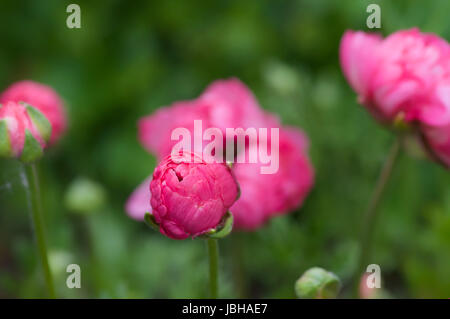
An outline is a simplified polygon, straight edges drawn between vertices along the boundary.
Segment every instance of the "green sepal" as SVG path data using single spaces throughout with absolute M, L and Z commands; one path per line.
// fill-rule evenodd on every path
M 35 161 L 42 157 L 43 153 L 43 150 L 40 143 L 34 137 L 28 129 L 26 129 L 25 134 L 25 140 L 23 149 L 22 153 L 20 157 L 20 160 L 25 163 L 30 163 Z
M 147 212 L 146 212 L 144 217 L 144 221 L 148 226 L 154 230 L 159 231 L 159 226 L 156 222 L 155 218 L 154 217 L 151 213 Z
M 52 127 L 48 119 L 37 109 L 31 105 L 30 104 L 22 103 L 26 108 L 28 114 L 31 121 L 38 131 L 40 135 L 45 142 L 47 142 L 50 140 L 52 129 Z
M 222 238 L 230 234 L 232 230 L 233 224 L 234 219 L 232 214 L 228 211 L 223 218 L 221 223 L 216 228 L 209 231 L 203 235 L 202 236 L 209 238 L 213 238 L 217 239 Z
M 0 120 L 0 157 L 2 157 L 9 158 L 13 156 L 12 148 L 8 130 L 7 124 L 5 119 L 1 119 L 3 120 Z

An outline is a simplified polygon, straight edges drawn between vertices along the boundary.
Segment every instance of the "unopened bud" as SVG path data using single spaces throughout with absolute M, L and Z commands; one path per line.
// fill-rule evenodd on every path
M 38 110 L 30 105 L 24 103 L 8 102 L 0 107 L 0 157 L 11 158 L 17 158 L 26 164 L 37 160 L 43 155 L 43 151 L 50 138 L 52 129 L 50 123 L 44 115 Z
M 334 274 L 323 269 L 318 267 L 313 267 L 305 272 L 297 281 L 295 285 L 295 290 L 298 298 L 313 299 L 323 299 L 336 298 L 339 292 L 341 285 L 339 278 Z
M 103 187 L 99 184 L 95 182 L 85 178 L 77 178 L 70 186 L 66 193 L 65 200 L 66 205 L 68 209 L 78 213 L 90 213 L 98 211 L 105 203 L 106 195 Z

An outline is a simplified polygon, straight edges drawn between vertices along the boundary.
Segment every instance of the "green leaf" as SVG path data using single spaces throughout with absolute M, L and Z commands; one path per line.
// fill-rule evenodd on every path
M 35 161 L 42 157 L 43 153 L 43 150 L 39 142 L 34 137 L 28 129 L 26 129 L 25 134 L 25 141 L 22 153 L 20 157 L 20 160 L 25 163 L 30 163 Z
M 47 142 L 50 140 L 52 129 L 52 127 L 48 119 L 37 109 L 31 105 L 29 104 L 23 103 L 27 110 L 27 112 L 32 122 L 38 131 L 45 142 Z
M 1 120 L 0 121 L 0 157 L 8 157 L 6 158 L 12 157 L 13 154 L 11 144 L 10 138 L 9 136 L 7 124 L 5 119 Z

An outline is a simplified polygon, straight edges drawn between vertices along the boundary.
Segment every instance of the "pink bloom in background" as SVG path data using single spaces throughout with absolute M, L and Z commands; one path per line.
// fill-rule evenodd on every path
M 66 128 L 66 115 L 62 100 L 59 96 L 51 87 L 31 81 L 26 80 L 24 81 L 16 82 L 6 89 L 0 96 L 0 103 L 3 104 L 9 101 L 20 102 L 25 102 L 33 106 L 42 112 L 50 122 L 52 126 L 52 135 L 50 140 L 50 144 L 55 143 L 62 135 Z
M 184 152 L 179 155 L 170 155 L 163 159 L 154 171 L 153 178 L 150 184 L 152 213 L 156 222 L 160 227 L 160 233 L 174 239 L 184 239 L 201 235 L 218 226 L 226 213 L 236 200 L 239 192 L 238 186 L 227 164 L 214 163 L 208 164 L 203 161 L 195 164 L 193 158 L 199 156 L 193 153 Z
M 368 34 L 361 32 L 347 31 L 342 38 L 340 49 L 340 58 L 343 71 L 349 82 L 358 95 L 360 102 L 382 123 L 392 125 L 398 118 L 418 129 L 432 154 L 436 159 L 450 167 L 450 142 L 449 138 L 450 112 L 450 45 L 444 40 L 433 34 L 422 33 L 417 29 L 398 31 L 384 39 L 377 35 Z
M 378 296 L 380 288 L 369 288 L 368 283 L 369 275 L 366 273 L 361 276 L 361 277 L 359 285 L 359 297 L 362 299 L 375 299 L 380 296 Z
M 131 218 L 138 220 L 144 220 L 145 213 L 149 212 L 151 214 L 152 210 L 150 203 L 151 198 L 150 187 L 150 183 L 153 178 L 149 177 L 141 183 L 131 195 L 127 201 L 125 208 L 126 211 Z
M 202 108 L 206 109 L 211 127 L 218 127 L 224 133 L 227 128 L 256 128 L 278 126 L 278 117 L 269 114 L 261 109 L 252 92 L 238 79 L 233 78 L 226 80 L 218 80 L 213 82 L 201 95 L 198 100 Z
M 233 214 L 235 218 L 235 229 L 241 229 L 250 230 L 258 228 L 267 220 L 276 215 L 286 213 L 299 207 L 312 187 L 314 182 L 314 171 L 308 159 L 307 154 L 308 143 L 306 138 L 302 132 L 296 128 L 290 127 L 285 127 L 280 129 L 279 151 L 279 168 L 277 173 L 273 174 L 261 174 L 260 169 L 261 163 L 237 163 L 232 167 L 241 189 L 241 195 L 238 201 L 234 204 L 230 210 Z
M 46 120 L 41 113 L 39 113 L 40 119 L 36 119 L 36 114 L 30 113 L 32 110 L 23 104 L 10 101 L 4 104 L 0 104 L 0 157 L 20 157 L 23 151 L 25 143 L 27 131 L 31 134 L 34 139 L 39 143 L 42 148 L 46 147 L 46 142 L 51 131 L 49 123 L 38 122 L 35 120 L 46 121 Z M 39 112 L 35 108 L 33 112 Z M 48 128 L 43 127 L 47 123 Z
M 173 147 L 178 141 L 171 141 L 171 134 L 174 128 L 183 127 L 191 131 L 193 137 L 193 132 L 194 120 L 202 120 L 203 130 L 212 127 L 219 128 L 225 137 L 225 132 L 226 128 L 250 128 L 271 127 L 278 126 L 278 119 L 274 116 L 269 114 L 261 109 L 250 90 L 240 80 L 232 78 L 227 80 L 218 80 L 214 82 L 196 99 L 188 101 L 183 101 L 174 103 L 170 106 L 159 109 L 151 115 L 143 118 L 139 121 L 139 138 L 144 147 L 160 159 L 170 153 Z M 204 141 L 203 145 L 207 145 L 208 141 Z
M 183 127 L 188 129 L 193 137 L 194 120 L 202 120 L 204 126 L 209 125 L 207 111 L 201 108 L 200 108 L 195 100 L 191 101 L 185 101 L 177 102 L 168 107 L 164 107 L 159 109 L 151 115 L 143 118 L 139 122 L 139 138 L 144 147 L 150 152 L 154 154 L 159 160 L 170 154 L 172 148 L 178 141 L 172 141 L 171 138 L 172 131 L 176 128 Z

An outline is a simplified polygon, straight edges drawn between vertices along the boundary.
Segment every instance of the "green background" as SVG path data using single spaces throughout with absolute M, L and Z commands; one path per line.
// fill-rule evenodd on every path
M 249 297 L 294 298 L 294 282 L 309 267 L 320 266 L 336 273 L 345 285 L 341 297 L 349 296 L 349 282 L 355 269 L 360 220 L 369 199 L 381 165 L 393 139 L 392 134 L 378 125 L 356 101 L 356 96 L 343 78 L 338 61 L 339 40 L 346 29 L 366 30 L 367 4 L 381 4 L 382 34 L 386 35 L 400 29 L 416 26 L 425 31 L 434 32 L 446 39 L 450 39 L 450 1 L 324 1 L 270 1 L 266 0 L 234 1 L 76 1 L 81 7 L 81 29 L 67 29 L 66 24 L 66 6 L 74 1 L 0 1 L 0 90 L 17 80 L 30 79 L 48 84 L 55 88 L 67 102 L 70 127 L 64 139 L 39 163 L 52 264 L 59 297 L 108 298 L 194 298 L 207 296 L 207 269 L 206 246 L 202 240 L 173 241 L 126 217 L 123 206 L 128 196 L 139 183 L 153 171 L 155 159 L 142 148 L 137 139 L 136 120 L 158 108 L 178 100 L 195 98 L 212 80 L 236 76 L 249 86 L 263 107 L 279 114 L 284 123 L 304 128 L 310 139 L 310 153 L 316 172 L 316 185 L 301 209 L 286 216 L 277 218 L 256 232 L 235 234 L 221 241 L 221 297 L 238 297 L 243 285 Z M 447 171 L 428 160 L 403 153 L 381 204 L 372 262 L 381 265 L 384 292 L 392 297 L 450 297 L 450 179 Z M 24 189 L 21 180 L 21 166 L 13 160 L 0 160 L 0 297 L 44 297 L 43 282 L 35 250 Z M 89 178 L 103 187 L 107 201 L 90 214 L 78 214 L 68 207 L 64 198 L 69 186 L 80 177 Z M 80 264 L 82 272 L 82 289 L 68 289 L 65 284 L 67 276 L 65 266 L 70 263 Z M 238 251 L 232 247 L 240 247 L 243 273 L 238 271 Z

